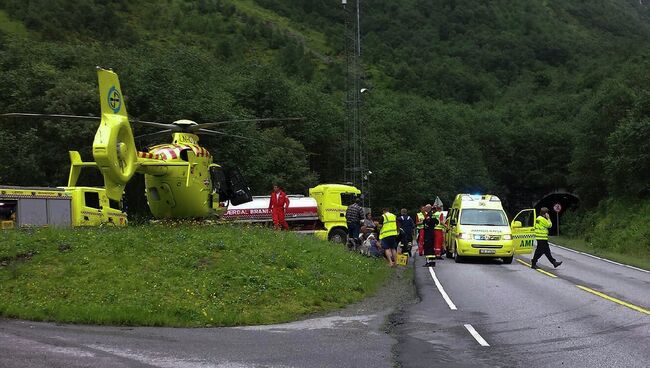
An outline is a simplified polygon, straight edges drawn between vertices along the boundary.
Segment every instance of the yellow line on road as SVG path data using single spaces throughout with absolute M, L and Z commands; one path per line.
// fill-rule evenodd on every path
M 553 278 L 555 278 L 559 277 L 551 273 L 538 268 L 538 269 L 535 270 L 546 275 Z M 531 264 L 528 263 L 522 260 L 517 258 L 516 260 L 520 263 L 527 266 L 527 267 L 531 267 Z
M 579 288 L 585 291 L 593 294 L 605 299 L 624 306 L 634 310 L 645 314 L 650 315 L 650 311 L 632 304 L 628 303 L 616 298 L 607 295 L 600 292 L 581 285 L 575 285 Z

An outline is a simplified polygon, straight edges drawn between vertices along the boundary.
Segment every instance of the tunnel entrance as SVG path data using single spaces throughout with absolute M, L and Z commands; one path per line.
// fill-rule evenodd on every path
M 553 223 L 553 227 L 549 231 L 549 235 L 557 235 L 558 231 L 557 226 L 557 217 L 559 214 L 560 222 L 560 234 L 562 230 L 561 217 L 568 210 L 577 208 L 579 204 L 580 200 L 578 196 L 572 193 L 564 191 L 558 191 L 549 193 L 540 199 L 534 206 L 534 207 L 538 214 L 542 207 L 547 207 L 550 211 L 551 219 Z M 554 207 L 558 203 L 561 207 L 560 212 L 556 214 Z

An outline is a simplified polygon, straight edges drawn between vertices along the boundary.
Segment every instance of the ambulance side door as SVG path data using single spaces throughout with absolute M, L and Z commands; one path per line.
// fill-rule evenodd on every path
M 521 211 L 516 215 L 511 223 L 511 228 L 515 254 L 529 254 L 533 251 L 535 236 L 535 231 L 534 224 L 535 226 L 536 213 L 535 209 L 526 209 Z
M 458 208 L 452 208 L 449 212 L 446 221 L 446 225 L 444 237 L 444 246 L 449 252 L 453 253 L 453 246 L 455 239 L 454 234 L 455 236 L 455 229 L 457 225 L 458 217 Z

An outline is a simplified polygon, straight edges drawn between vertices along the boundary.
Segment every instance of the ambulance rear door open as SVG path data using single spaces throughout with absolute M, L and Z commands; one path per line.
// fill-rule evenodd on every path
M 530 254 L 533 250 L 535 238 L 535 225 L 536 213 L 535 209 L 526 209 L 521 211 L 516 215 L 511 223 L 512 236 L 515 254 Z

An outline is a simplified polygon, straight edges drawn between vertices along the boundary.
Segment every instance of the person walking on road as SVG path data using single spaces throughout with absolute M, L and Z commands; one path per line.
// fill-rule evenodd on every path
M 548 234 L 549 230 L 552 226 L 549 213 L 549 209 L 543 206 L 540 211 L 540 216 L 538 216 L 535 222 L 535 235 L 537 242 L 537 246 L 533 257 L 531 261 L 531 269 L 537 269 L 537 262 L 544 254 L 553 265 L 555 269 L 562 264 L 562 261 L 557 261 L 553 258 L 548 241 Z
M 272 212 L 272 217 L 275 229 L 277 230 L 281 229 L 288 230 L 288 225 L 285 219 L 285 212 L 289 205 L 290 201 L 286 194 L 278 184 L 273 184 L 273 191 L 270 196 L 269 210 Z
M 396 217 L 394 214 L 390 213 L 389 209 L 384 208 L 382 217 L 380 223 L 380 233 L 379 238 L 386 255 L 390 267 L 394 267 L 396 265 L 397 249 L 397 239 L 398 231 Z

